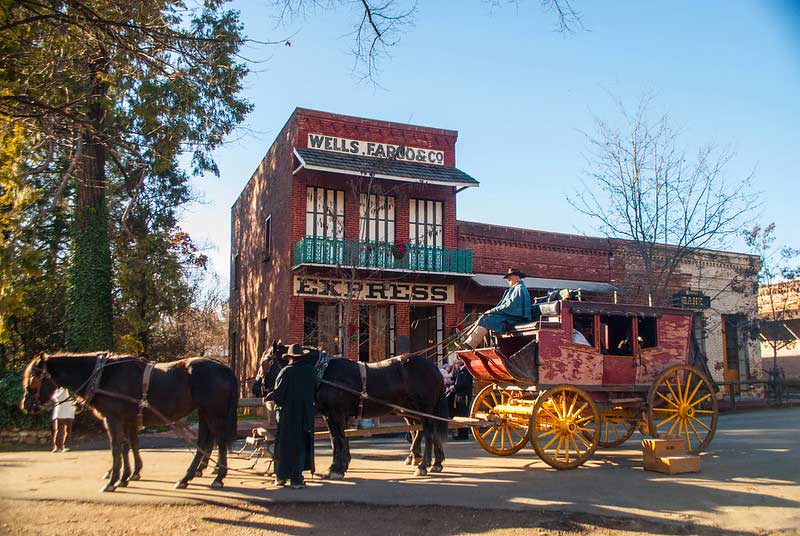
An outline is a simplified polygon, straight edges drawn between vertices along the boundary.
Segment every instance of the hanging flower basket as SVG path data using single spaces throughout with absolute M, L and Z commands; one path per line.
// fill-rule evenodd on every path
M 398 243 L 392 245 L 391 250 L 393 256 L 397 259 L 401 259 L 405 256 L 406 252 L 406 247 L 404 243 Z

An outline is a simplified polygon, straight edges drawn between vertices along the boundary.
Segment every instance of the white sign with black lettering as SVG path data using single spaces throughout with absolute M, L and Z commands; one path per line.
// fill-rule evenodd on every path
M 422 303 L 449 304 L 454 303 L 454 286 L 446 284 L 409 283 L 389 281 L 359 281 L 311 276 L 294 276 L 294 295 L 305 297 L 352 299 L 359 301 L 380 301 Z
M 371 141 L 356 140 L 320 134 L 308 133 L 308 148 L 340 153 L 396 160 L 400 161 L 440 165 L 444 165 L 444 151 L 383 143 Z

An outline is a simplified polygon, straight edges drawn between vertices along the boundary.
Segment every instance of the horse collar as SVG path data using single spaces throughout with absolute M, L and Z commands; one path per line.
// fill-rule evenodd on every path
M 93 398 L 99 386 L 103 370 L 105 367 L 109 358 L 108 353 L 100 353 L 96 361 L 94 368 L 90 377 L 88 385 L 83 396 L 83 405 L 85 406 L 89 404 Z

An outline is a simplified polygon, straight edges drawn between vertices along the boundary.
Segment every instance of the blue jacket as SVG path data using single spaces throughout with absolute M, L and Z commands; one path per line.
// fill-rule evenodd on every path
M 491 330 L 502 333 L 507 331 L 511 325 L 532 321 L 531 299 L 528 291 L 524 283 L 520 282 L 506 289 L 498 305 L 486 312 L 479 320 L 479 325 Z

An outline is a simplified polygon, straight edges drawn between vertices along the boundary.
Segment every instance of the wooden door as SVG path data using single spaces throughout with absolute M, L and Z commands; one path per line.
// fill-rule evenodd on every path
M 387 358 L 388 317 L 388 307 L 376 305 L 369 307 L 369 362 L 380 361 Z
M 726 382 L 735 382 L 740 380 L 739 352 L 740 352 L 739 341 L 738 317 L 734 315 L 722 315 L 723 360 L 724 365 L 723 374 L 723 380 Z M 738 385 L 734 387 L 735 394 L 740 392 L 740 388 Z

